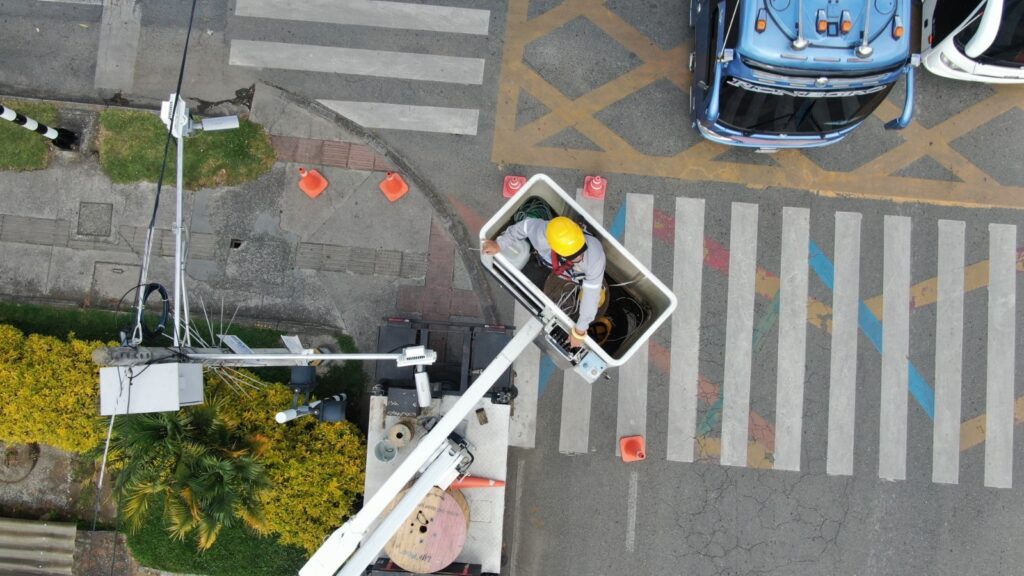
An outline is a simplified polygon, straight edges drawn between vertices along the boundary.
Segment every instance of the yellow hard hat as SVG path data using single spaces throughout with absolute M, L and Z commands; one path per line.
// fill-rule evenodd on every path
M 574 256 L 584 248 L 586 243 L 581 227 L 569 218 L 560 215 L 549 222 L 546 229 L 546 238 L 553 251 L 559 255 L 566 258 Z

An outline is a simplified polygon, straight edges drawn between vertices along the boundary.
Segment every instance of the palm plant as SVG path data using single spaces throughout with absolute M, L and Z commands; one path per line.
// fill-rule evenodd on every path
M 114 462 L 121 467 L 115 487 L 121 513 L 129 531 L 136 532 L 153 510 L 161 506 L 165 526 L 172 537 L 181 540 L 194 533 L 200 550 L 211 548 L 222 528 L 242 522 L 259 533 L 266 533 L 258 494 L 269 485 L 263 466 L 256 460 L 258 446 L 238 431 L 236 426 L 221 415 L 224 397 L 211 397 L 202 405 L 171 412 L 123 416 L 115 420 L 111 445 Z

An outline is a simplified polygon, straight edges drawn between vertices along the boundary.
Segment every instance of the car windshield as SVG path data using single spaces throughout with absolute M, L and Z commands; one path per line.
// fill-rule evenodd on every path
M 1003 11 L 998 32 L 991 46 L 977 58 L 979 62 L 1003 66 L 1024 66 L 1024 0 L 1004 0 Z M 962 52 L 978 30 L 981 20 L 980 14 L 953 39 L 958 47 Z
M 730 76 L 722 87 L 719 122 L 744 133 L 813 134 L 827 134 L 855 125 L 872 112 L 890 91 L 894 83 L 865 89 L 849 90 L 800 90 L 755 84 Z

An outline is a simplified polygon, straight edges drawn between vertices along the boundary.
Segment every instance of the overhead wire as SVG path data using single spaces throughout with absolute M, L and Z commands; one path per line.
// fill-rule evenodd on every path
M 181 99 L 181 88 L 187 59 L 189 43 L 197 4 L 197 0 L 192 0 L 189 19 L 175 92 L 175 97 L 171 107 L 167 134 L 154 202 L 154 206 L 148 227 L 139 279 L 137 286 L 146 285 L 149 268 L 153 239 L 163 183 L 166 170 L 173 131 L 174 118 Z M 132 336 L 132 342 L 137 345 L 142 339 L 142 315 L 145 304 L 140 294 L 136 322 Z

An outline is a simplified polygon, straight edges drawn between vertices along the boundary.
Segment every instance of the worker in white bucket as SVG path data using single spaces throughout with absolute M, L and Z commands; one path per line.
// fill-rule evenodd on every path
M 579 225 L 568 217 L 559 216 L 549 220 L 526 218 L 510 226 L 495 240 L 485 240 L 480 248 L 485 255 L 494 255 L 516 242 L 527 239 L 537 253 L 539 261 L 551 271 L 543 287 L 544 293 L 574 320 L 575 324 L 570 333 L 570 346 L 580 347 L 591 323 L 607 308 L 607 285 L 604 278 L 606 258 L 602 243 L 593 236 L 585 233 Z

